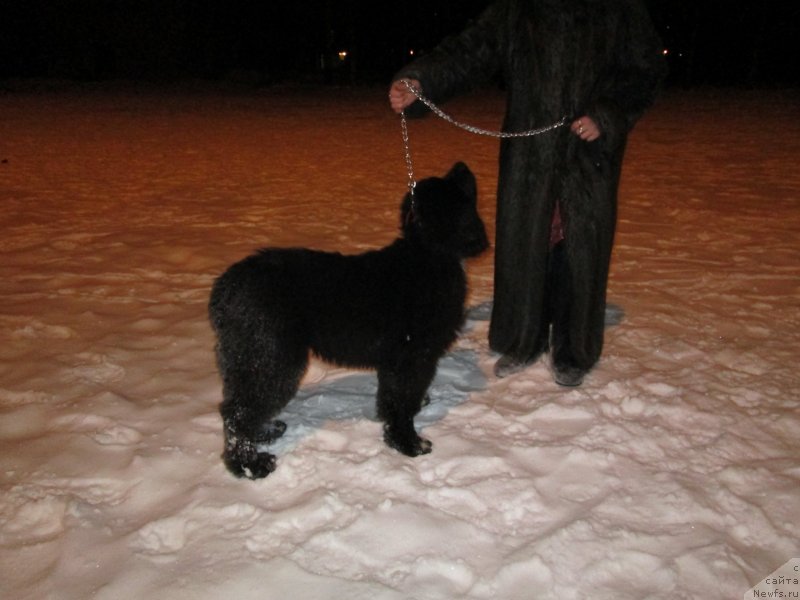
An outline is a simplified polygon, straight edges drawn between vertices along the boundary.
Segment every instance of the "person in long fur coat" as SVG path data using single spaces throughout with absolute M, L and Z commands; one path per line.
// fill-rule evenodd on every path
M 500 76 L 508 92 L 503 131 L 525 131 L 547 125 L 567 116 L 570 125 L 537 136 L 501 140 L 497 200 L 494 297 L 489 334 L 490 348 L 502 355 L 495 365 L 496 376 L 503 377 L 523 369 L 549 350 L 556 383 L 577 386 L 600 358 L 603 344 L 607 281 L 616 221 L 618 185 L 627 136 L 643 112 L 653 103 L 666 69 L 661 43 L 641 0 L 497 0 L 462 32 L 441 42 L 433 51 L 413 61 L 395 75 L 389 93 L 392 109 L 416 116 L 426 110 L 402 81 L 406 78 L 436 104 Z

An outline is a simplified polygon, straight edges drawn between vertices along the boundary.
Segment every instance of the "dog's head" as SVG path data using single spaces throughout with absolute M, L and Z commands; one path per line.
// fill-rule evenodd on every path
M 443 178 L 433 177 L 419 181 L 414 189 L 414 198 L 412 203 L 411 193 L 407 193 L 402 204 L 401 217 L 403 236 L 410 241 L 434 246 L 453 253 L 462 258 L 476 256 L 488 248 L 488 241 L 484 225 L 477 211 L 477 189 L 475 177 L 469 168 L 463 162 L 457 162 Z

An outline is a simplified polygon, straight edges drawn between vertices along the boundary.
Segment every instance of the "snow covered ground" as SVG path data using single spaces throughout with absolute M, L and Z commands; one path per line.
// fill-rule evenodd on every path
M 418 424 L 434 443 L 434 453 L 412 460 L 386 448 L 373 414 L 374 375 L 312 364 L 299 397 L 284 415 L 290 430 L 277 445 L 278 470 L 263 481 L 236 481 L 221 464 L 220 387 L 205 306 L 211 282 L 227 265 L 263 245 L 302 245 L 351 253 L 386 244 L 396 235 L 398 204 L 406 185 L 398 118 L 388 110 L 384 89 L 158 90 L 119 86 L 112 89 L 27 90 L 0 95 L 0 597 L 11 599 L 499 599 L 738 599 L 764 577 L 800 553 L 800 377 L 800 131 L 795 93 L 670 92 L 642 121 L 631 138 L 621 191 L 621 212 L 609 297 L 627 313 L 621 325 L 609 329 L 603 361 L 579 389 L 558 388 L 544 362 L 501 382 L 492 376 L 486 322 L 472 319 L 440 370 Z M 466 160 L 478 175 L 482 215 L 492 227 L 497 142 L 462 132 L 433 117 L 409 125 L 418 176 L 441 174 L 456 160 Z M 446 107 L 460 119 L 490 128 L 499 126 L 503 99 L 494 92 L 457 100 Z M 490 252 L 469 264 L 472 306 L 492 299 L 492 257 Z

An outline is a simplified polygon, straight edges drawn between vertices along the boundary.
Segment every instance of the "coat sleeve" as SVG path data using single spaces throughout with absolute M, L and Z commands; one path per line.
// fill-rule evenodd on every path
M 499 71 L 501 60 L 500 54 L 503 43 L 500 37 L 506 29 L 500 22 L 507 14 L 504 5 L 508 0 L 500 0 L 490 6 L 472 23 L 459 34 L 446 38 L 430 53 L 419 58 L 402 69 L 393 77 L 393 81 L 406 78 L 419 80 L 426 96 L 436 103 L 444 102 L 456 95 L 475 88 L 489 80 Z M 413 116 L 421 115 L 428 109 L 418 101 L 410 107 L 408 113 Z
M 646 9 L 639 0 L 623 1 L 623 11 L 617 34 L 617 42 L 615 50 L 615 63 L 609 75 L 599 86 L 593 104 L 587 112 L 592 116 L 604 132 L 618 132 L 624 135 L 631 129 L 647 108 L 652 105 L 667 71 L 666 61 L 663 55 L 663 46 Z

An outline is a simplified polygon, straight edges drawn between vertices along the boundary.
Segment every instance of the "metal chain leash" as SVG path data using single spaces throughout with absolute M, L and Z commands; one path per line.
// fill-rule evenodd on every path
M 447 122 L 466 131 L 474 134 L 500 138 L 516 138 L 537 136 L 566 125 L 569 120 L 568 116 L 564 116 L 558 121 L 549 125 L 538 128 L 520 132 L 509 132 L 488 130 L 460 122 L 443 111 L 429 99 L 423 95 L 420 89 L 415 86 L 407 79 L 402 79 L 401 82 L 424 104 L 435 114 Z M 405 111 L 401 111 L 401 129 L 405 152 L 405 158 L 409 180 L 408 186 L 413 202 L 414 189 L 416 185 L 413 169 Z
M 414 190 L 416 183 L 414 175 L 413 166 L 411 155 L 407 123 L 405 112 L 401 110 L 401 130 L 405 153 L 405 159 L 408 176 L 408 186 L 412 201 L 412 206 L 414 201 Z
M 484 129 L 457 121 L 451 116 L 444 112 L 429 99 L 422 94 L 421 90 L 412 84 L 410 80 L 402 78 L 401 82 L 424 104 L 439 117 L 455 126 L 475 134 L 500 138 L 509 138 L 530 137 L 542 134 L 560 127 L 566 125 L 568 121 L 568 117 L 564 116 L 558 121 L 552 124 L 538 128 L 520 132 L 509 132 L 489 130 Z

